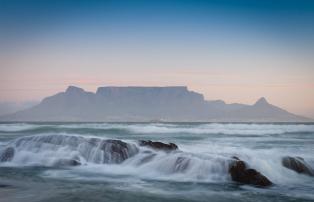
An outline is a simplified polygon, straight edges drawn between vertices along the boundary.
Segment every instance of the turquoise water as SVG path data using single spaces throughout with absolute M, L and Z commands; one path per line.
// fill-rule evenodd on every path
M 160 123 L 76 123 L 69 124 L 61 123 L 18 123 L 8 124 L 2 123 L 0 127 L 0 151 L 25 136 L 56 136 L 61 137 L 79 136 L 87 139 L 93 137 L 104 139 L 118 139 L 138 147 L 139 153 L 120 164 L 102 164 L 86 159 L 79 149 L 71 147 L 65 143 L 53 147 L 48 144 L 40 145 L 40 149 L 32 149 L 32 145 L 20 146 L 11 161 L 0 163 L 0 202 L 29 201 L 173 201 L 314 201 L 314 177 L 299 174 L 286 168 L 281 165 L 281 157 L 286 156 L 301 156 L 314 168 L 314 124 L 235 124 L 229 123 L 223 124 L 217 123 L 205 124 L 187 123 L 183 124 L 175 123 L 168 124 Z M 228 173 L 227 162 L 233 156 L 237 156 L 246 162 L 251 167 L 261 172 L 273 182 L 274 186 L 262 189 L 232 182 Z M 138 146 L 138 140 L 152 140 L 166 142 L 172 142 L 178 145 L 180 151 L 168 153 L 161 151 L 152 151 L 155 158 L 144 164 L 137 163 L 149 149 Z M 69 166 L 60 167 L 53 164 L 57 159 L 75 156 L 79 156 L 82 165 L 73 167 Z M 189 167 L 177 173 L 173 167 L 178 156 L 190 159 Z

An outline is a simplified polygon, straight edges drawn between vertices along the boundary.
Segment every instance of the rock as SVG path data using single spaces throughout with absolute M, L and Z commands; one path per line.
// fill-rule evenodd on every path
M 299 157 L 293 157 L 287 156 L 282 158 L 282 165 L 287 168 L 301 174 L 309 175 L 310 176 L 314 176 L 314 171 L 312 167 L 305 162 L 303 158 Z
M 248 169 L 245 162 L 236 157 L 233 157 L 234 161 L 231 164 L 229 168 L 229 172 L 233 181 L 245 184 L 248 184 L 262 187 L 266 187 L 272 185 L 272 182 L 266 177 L 254 169 Z
M 138 153 L 138 149 L 135 145 L 126 143 L 122 141 L 118 140 L 104 140 L 101 142 L 101 146 L 100 149 L 104 151 L 104 154 L 103 163 L 120 163 L 129 158 L 133 156 Z
M 1 184 L 0 183 L 0 188 L 6 188 L 11 187 L 11 185 Z
M 60 167 L 69 166 L 77 166 L 81 165 L 81 162 L 77 161 L 79 160 L 71 159 L 61 159 L 57 160 L 54 164 L 54 166 Z
M 178 146 L 176 144 L 172 143 L 167 144 L 160 142 L 155 142 L 148 140 L 150 141 L 140 140 L 139 143 L 140 146 L 147 146 L 157 150 L 169 151 L 173 151 L 178 149 Z
M 7 147 L 0 155 L 0 162 L 4 162 L 11 161 L 13 159 L 15 151 L 14 148 L 11 147 Z
M 174 171 L 177 172 L 184 172 L 188 167 L 190 163 L 190 159 L 185 157 L 178 157 L 176 160 L 174 167 Z

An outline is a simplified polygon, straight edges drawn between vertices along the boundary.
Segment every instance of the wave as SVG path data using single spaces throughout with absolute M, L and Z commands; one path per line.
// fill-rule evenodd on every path
M 127 127 L 123 126 L 122 127 L 127 129 L 135 133 L 179 133 L 202 134 L 221 134 L 232 135 L 232 134 L 239 135 L 237 134 L 246 135 L 256 135 L 279 134 L 300 132 L 314 132 L 314 125 L 284 125 L 262 124 L 223 124 L 213 123 L 211 124 L 189 125 L 132 125 Z
M 95 134 L 108 133 L 123 134 L 127 133 L 136 134 L 164 134 L 168 133 L 171 134 L 175 133 L 196 134 L 215 134 L 238 135 L 271 135 L 276 134 L 299 133 L 314 133 L 314 125 L 308 124 L 239 124 L 227 124 L 219 123 L 197 124 L 162 124 L 164 123 L 156 124 L 130 124 L 108 123 L 86 123 L 84 124 L 56 124 L 51 125 L 45 124 L 46 125 L 38 124 L 0 124 L 0 132 L 5 133 L 23 132 L 30 133 L 59 132 L 63 132 L 83 134 Z
M 86 137 L 74 135 L 40 135 L 38 136 L 29 136 L 18 138 L 12 141 L 0 150 L 0 159 L 7 160 L 0 165 L 9 166 L 79 166 L 70 171 L 72 175 L 80 176 L 81 172 L 89 172 L 101 175 L 113 175 L 111 176 L 124 175 L 137 176 L 142 178 L 166 180 L 208 182 L 224 182 L 230 180 L 228 169 L 233 156 L 235 155 L 247 162 L 249 166 L 257 169 L 274 182 L 283 184 L 289 182 L 298 183 L 303 177 L 285 168 L 281 164 L 281 160 L 283 153 L 276 151 L 267 149 L 263 150 L 253 150 L 245 148 L 239 149 L 225 147 L 223 148 L 215 147 L 215 151 L 198 153 L 185 147 L 181 150 L 171 152 L 157 151 L 147 147 L 139 146 L 138 142 L 105 139 L 97 137 Z
M 67 160 L 71 160 L 68 162 L 73 162 L 72 160 L 78 161 L 78 163 L 82 162 L 103 163 L 119 163 L 137 153 L 137 147 L 133 144 L 128 144 L 119 140 L 109 140 L 93 137 L 72 136 L 66 135 L 41 135 L 37 136 L 29 136 L 18 138 L 8 144 L 1 153 L 2 153 L 1 159 L 12 161 L 13 163 L 24 164 L 29 164 L 50 165 L 53 163 L 58 163 L 58 160 L 62 160 L 63 164 Z
M 41 127 L 43 126 L 39 125 L 23 123 L 15 123 L 3 124 L 4 123 L 0 124 L 0 132 L 17 132 L 31 130 Z
M 135 175 L 152 179 L 168 177 L 176 178 L 185 176 L 185 179 L 205 181 L 221 179 L 228 180 L 228 168 L 230 157 L 209 156 L 180 151 L 173 152 L 169 153 L 161 151 L 156 151 L 146 147 L 141 147 L 135 142 L 128 142 L 117 140 L 112 140 L 95 137 L 85 137 L 74 135 L 41 135 L 37 136 L 30 136 L 18 138 L 9 143 L 6 147 L 0 150 L 0 159 L 6 158 L 7 162 L 1 164 L 5 166 L 60 166 L 68 166 L 81 165 L 78 170 L 82 169 L 90 172 L 115 175 Z

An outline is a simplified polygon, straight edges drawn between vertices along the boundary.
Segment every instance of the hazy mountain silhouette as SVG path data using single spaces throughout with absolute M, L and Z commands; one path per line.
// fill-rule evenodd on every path
M 206 101 L 202 94 L 188 90 L 186 86 L 158 87 L 99 87 L 96 93 L 87 92 L 80 88 L 72 86 L 69 86 L 66 91 L 43 99 L 41 103 L 31 108 L 1 117 L 0 121 L 101 121 L 203 121 L 242 122 L 246 121 L 261 122 L 291 122 L 310 121 L 310 119 L 293 114 L 273 105 L 269 104 L 265 98 L 260 98 L 254 105 L 236 104 L 226 104 L 223 100 Z

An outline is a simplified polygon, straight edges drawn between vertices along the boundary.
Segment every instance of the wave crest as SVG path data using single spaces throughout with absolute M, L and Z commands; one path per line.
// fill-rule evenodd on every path
M 55 125 L 29 124 L 0 124 L 0 132 L 6 133 L 19 132 L 39 133 L 50 132 L 86 133 L 90 134 L 105 133 L 113 133 L 111 132 L 119 133 L 148 134 L 175 133 L 198 134 L 215 134 L 238 135 L 267 135 L 293 133 L 314 133 L 314 125 L 310 124 L 263 124 L 233 123 L 225 124 L 219 123 L 197 124 L 147 124 L 134 124 L 102 123 L 90 123 L 88 124 L 59 124 Z

